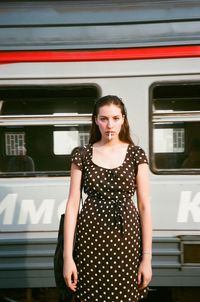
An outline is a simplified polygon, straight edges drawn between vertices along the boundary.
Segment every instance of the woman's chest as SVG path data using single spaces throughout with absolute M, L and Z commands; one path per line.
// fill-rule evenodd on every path
M 84 170 L 84 185 L 91 187 L 112 190 L 128 190 L 133 187 L 135 187 L 136 178 L 135 177 L 135 170 L 133 166 L 134 165 L 123 165 L 115 169 L 106 169 L 93 164 L 90 165 L 86 166 Z

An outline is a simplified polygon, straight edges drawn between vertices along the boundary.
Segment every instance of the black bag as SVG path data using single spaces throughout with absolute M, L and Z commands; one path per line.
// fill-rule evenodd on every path
M 60 220 L 58 235 L 57 243 L 55 252 L 54 257 L 54 273 L 56 285 L 59 291 L 59 301 L 62 302 L 80 302 L 80 300 L 76 297 L 76 293 L 74 292 L 69 288 L 67 286 L 64 279 L 63 272 L 63 257 L 64 237 L 64 219 L 65 215 L 63 214 L 62 213 Z M 82 170 L 81 190 L 80 203 L 81 205 L 82 201 L 82 189 L 83 183 L 82 185 L 83 179 L 83 172 Z M 83 149 L 81 150 L 82 156 L 83 159 Z M 80 209 L 80 205 L 79 206 L 79 211 Z
M 57 244 L 54 256 L 54 274 L 55 278 L 56 286 L 59 290 L 59 301 L 68 302 L 73 302 L 77 301 L 75 293 L 68 288 L 65 282 L 63 275 L 63 254 L 64 234 L 64 214 L 61 215 L 61 216 L 58 235 Z

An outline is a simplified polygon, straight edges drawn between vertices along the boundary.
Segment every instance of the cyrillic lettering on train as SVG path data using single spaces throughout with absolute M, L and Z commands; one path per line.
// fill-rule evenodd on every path
M 182 192 L 181 193 L 181 197 L 179 205 L 177 220 L 177 222 L 182 223 L 187 223 L 189 219 L 190 215 L 195 223 L 200 222 L 200 193 L 199 191 L 196 195 L 192 196 L 192 191 L 184 191 Z
M 50 224 L 52 220 L 53 211 L 55 200 L 53 199 L 44 199 L 40 205 L 37 210 L 34 201 L 35 200 L 22 200 L 22 202 L 19 217 L 19 224 L 25 224 L 29 222 L 32 224 L 36 224 L 40 222 L 42 219 L 42 223 L 45 224 Z M 30 218 L 30 221 L 27 220 Z
M 12 224 L 13 223 L 13 219 L 15 210 L 15 206 L 17 198 L 17 194 L 16 193 L 12 193 L 7 195 L 6 196 L 0 203 L 0 216 L 3 212 L 4 213 L 3 224 L 8 225 Z M 13 206 L 10 206 L 11 205 Z

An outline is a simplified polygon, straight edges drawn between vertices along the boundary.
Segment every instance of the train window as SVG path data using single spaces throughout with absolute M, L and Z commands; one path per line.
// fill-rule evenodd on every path
M 179 174 L 200 173 L 200 90 L 200 83 L 156 83 L 150 87 L 150 115 L 151 125 L 150 129 L 151 145 L 151 168 L 154 173 L 162 174 Z
M 70 86 L 56 85 L 50 86 L 18 86 L 0 87 L 0 142 L 1 146 L 0 153 L 0 177 L 38 176 L 43 175 L 47 176 L 56 175 L 68 175 L 70 168 L 70 155 L 73 148 L 79 145 L 87 144 L 89 139 L 89 132 L 91 120 L 91 113 L 95 99 L 99 97 L 99 91 L 95 85 L 72 85 Z

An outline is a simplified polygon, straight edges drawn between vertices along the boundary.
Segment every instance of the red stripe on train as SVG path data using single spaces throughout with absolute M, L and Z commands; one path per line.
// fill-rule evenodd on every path
M 4 51 L 0 52 L 0 64 L 8 63 L 27 62 L 71 62 L 94 61 L 126 60 L 152 59 L 167 58 L 175 58 L 196 57 L 200 57 L 200 46 L 172 46 L 168 47 L 160 47 L 140 48 L 118 49 L 107 50 L 67 51 L 7 51 L 9 52 Z

